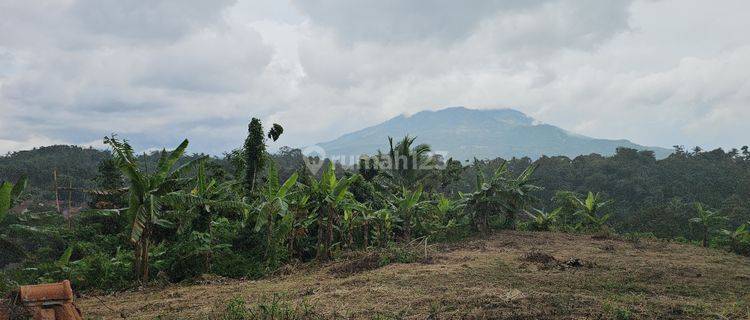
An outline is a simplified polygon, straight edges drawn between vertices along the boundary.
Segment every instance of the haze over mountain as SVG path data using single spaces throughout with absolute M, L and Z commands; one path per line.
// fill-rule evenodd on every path
M 330 156 L 340 155 L 351 156 L 363 154 L 372 154 L 377 150 L 387 150 L 387 137 L 401 138 L 405 135 L 417 136 L 417 142 L 430 144 L 434 152 L 447 152 L 447 156 L 463 161 L 476 157 L 482 159 L 521 157 L 537 158 L 543 155 L 553 156 L 558 155 L 572 157 L 594 153 L 605 155 L 612 155 L 618 147 L 625 147 L 641 150 L 653 150 L 658 158 L 669 156 L 671 149 L 643 146 L 624 139 L 618 140 L 598 139 L 573 133 L 552 125 L 540 123 L 521 112 L 511 109 L 478 110 L 461 107 L 452 107 L 436 111 L 422 111 L 410 116 L 402 115 L 377 125 L 344 135 L 334 140 L 318 144 Z

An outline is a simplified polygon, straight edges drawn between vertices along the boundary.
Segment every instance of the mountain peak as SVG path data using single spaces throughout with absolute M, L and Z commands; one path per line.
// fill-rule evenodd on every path
M 512 109 L 471 109 L 460 105 L 437 110 L 427 110 L 408 115 L 400 115 L 377 125 L 344 135 L 335 140 L 319 144 L 328 155 L 349 156 L 357 156 L 363 154 L 372 154 L 387 147 L 387 137 L 417 136 L 418 143 L 428 143 L 437 152 L 447 152 L 448 156 L 455 159 L 466 160 L 474 158 L 495 158 L 528 157 L 535 158 L 545 155 L 551 156 L 562 155 L 571 157 L 594 153 L 605 155 L 612 155 L 618 147 L 626 147 L 641 150 L 654 150 L 660 158 L 669 155 L 669 149 L 644 147 L 625 140 L 610 140 L 593 138 L 571 133 L 558 127 L 547 124 L 539 124 L 536 120 L 520 111 Z

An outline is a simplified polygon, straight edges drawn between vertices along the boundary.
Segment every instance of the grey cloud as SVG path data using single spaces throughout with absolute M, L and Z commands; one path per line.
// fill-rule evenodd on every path
M 162 0 L 140 0 L 132 1 L 110 0 L 78 0 L 70 9 L 72 15 L 90 32 L 137 40 L 175 40 L 207 25 L 214 24 L 219 20 L 224 9 L 235 3 L 235 0 L 182 0 L 178 1 Z
M 505 43 L 504 49 L 530 46 L 561 47 L 587 47 L 607 39 L 613 34 L 627 28 L 628 9 L 633 0 L 602 1 L 598 0 L 545 0 L 511 1 L 495 0 L 463 1 L 441 0 L 433 1 L 397 0 L 370 1 L 366 0 L 295 0 L 294 4 L 316 24 L 330 29 L 344 42 L 350 44 L 360 41 L 371 41 L 397 44 L 407 42 L 433 40 L 450 43 L 459 42 L 471 36 L 480 27 L 487 28 L 491 34 L 481 40 L 494 39 Z

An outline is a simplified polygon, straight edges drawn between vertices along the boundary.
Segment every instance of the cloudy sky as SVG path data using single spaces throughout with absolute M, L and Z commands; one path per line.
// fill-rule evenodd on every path
M 730 147 L 748 144 L 750 109 L 750 0 L 474 0 L 245 0 L 0 0 L 0 153 L 50 144 L 101 145 L 101 137 L 114 131 L 141 149 L 175 145 L 184 137 L 191 139 L 191 150 L 219 154 L 242 144 L 250 116 L 284 125 L 286 132 L 277 144 L 299 146 L 321 142 L 404 113 L 461 105 L 472 108 L 515 108 L 535 118 L 581 134 L 605 138 L 627 138 L 641 144 L 670 147 L 674 144 Z

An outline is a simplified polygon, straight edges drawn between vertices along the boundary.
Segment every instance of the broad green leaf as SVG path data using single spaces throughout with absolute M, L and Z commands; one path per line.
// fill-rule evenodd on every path
M 13 187 L 10 183 L 6 182 L 2 182 L 0 185 L 0 223 L 4 220 L 7 215 L 7 213 L 10 209 L 11 203 L 11 195 Z
M 64 266 L 68 264 L 72 255 L 73 249 L 73 245 L 67 247 L 67 248 L 61 256 L 58 261 L 59 264 Z

